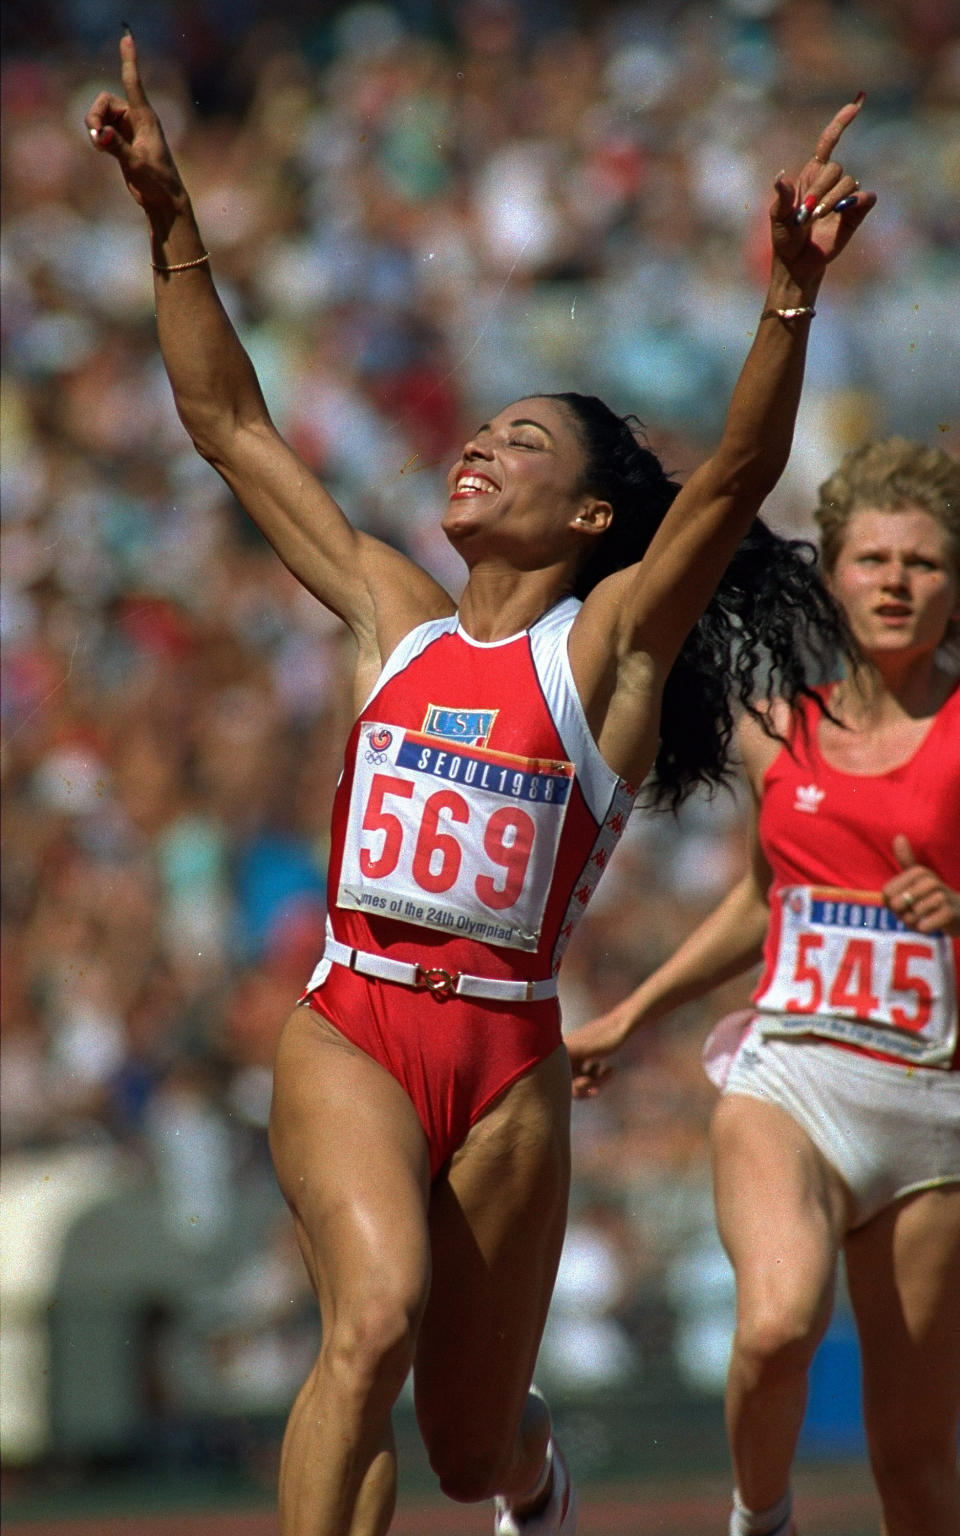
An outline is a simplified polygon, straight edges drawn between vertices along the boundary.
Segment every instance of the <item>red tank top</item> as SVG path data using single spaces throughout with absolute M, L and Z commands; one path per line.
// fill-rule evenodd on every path
M 818 744 L 819 711 L 812 701 L 802 701 L 795 712 L 788 741 L 765 774 L 758 827 L 760 842 L 773 873 L 764 970 L 753 999 L 771 1032 L 817 1034 L 865 1051 L 921 1065 L 958 1065 L 956 976 L 960 967 L 960 940 L 921 935 L 903 925 L 883 903 L 879 890 L 900 868 L 891 845 L 897 832 L 906 835 L 917 861 L 933 869 L 954 889 L 960 888 L 960 691 L 958 687 L 941 709 L 911 759 L 882 775 L 856 775 L 832 767 L 821 755 Z
M 590 734 L 570 672 L 565 643 L 580 603 L 568 598 L 523 633 L 501 642 L 476 642 L 452 618 L 421 625 L 392 655 L 348 742 L 345 771 L 334 804 L 329 878 L 332 931 L 344 944 L 483 976 L 539 979 L 557 971 L 563 950 L 625 825 L 635 794 L 604 762 Z

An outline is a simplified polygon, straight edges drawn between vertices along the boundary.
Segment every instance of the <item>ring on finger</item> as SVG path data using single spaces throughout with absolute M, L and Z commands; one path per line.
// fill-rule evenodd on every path
M 908 910 L 912 909 L 914 902 L 914 896 L 908 891 L 903 893 L 902 898 L 902 902 L 905 908 Z

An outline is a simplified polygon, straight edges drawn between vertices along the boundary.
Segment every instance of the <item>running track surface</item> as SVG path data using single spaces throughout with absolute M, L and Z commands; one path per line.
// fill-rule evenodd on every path
M 729 1490 L 728 1480 L 695 1476 L 684 1482 L 582 1488 L 578 1536 L 723 1536 Z M 235 1509 L 216 1512 L 148 1514 L 18 1522 L 4 1521 L 4 1536 L 278 1536 L 275 1513 Z M 797 1503 L 804 1536 L 869 1536 L 879 1530 L 878 1504 L 864 1467 L 844 1465 L 822 1469 L 804 1468 L 797 1476 Z M 391 1527 L 391 1536 L 489 1536 L 492 1521 L 489 1507 L 464 1507 L 434 1500 L 417 1503 L 403 1501 Z

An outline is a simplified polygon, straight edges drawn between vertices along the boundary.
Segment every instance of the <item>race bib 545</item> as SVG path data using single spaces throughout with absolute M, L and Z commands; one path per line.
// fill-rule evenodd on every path
M 952 950 L 949 939 L 943 933 L 921 934 L 907 927 L 883 902 L 879 894 L 797 886 L 777 892 L 773 927 L 778 936 L 775 968 L 768 985 L 755 999 L 764 1033 L 813 1033 L 873 1048 L 917 1064 L 948 1065 L 957 1040 L 957 1002 Z
M 390 725 L 364 721 L 359 738 L 337 905 L 518 949 L 536 950 L 574 776 L 573 764 L 561 761 L 520 758 L 473 746 L 458 747 L 445 740 Z

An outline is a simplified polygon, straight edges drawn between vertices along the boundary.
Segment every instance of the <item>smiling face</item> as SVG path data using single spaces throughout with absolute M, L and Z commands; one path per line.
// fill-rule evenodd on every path
M 945 527 L 930 513 L 914 507 L 895 511 L 860 509 L 851 512 L 829 581 L 833 593 L 845 611 L 855 637 L 864 654 L 877 661 L 884 655 L 932 653 L 944 640 L 950 622 L 960 617 L 960 570 Z
M 602 530 L 610 519 L 609 507 L 584 491 L 582 482 L 587 457 L 575 420 L 562 402 L 543 397 L 533 397 L 513 403 L 484 424 L 466 445 L 447 477 L 449 499 L 442 525 L 447 536 L 470 562 L 480 553 L 495 549 L 524 567 L 530 563 L 551 563 L 577 549 L 578 535 Z

